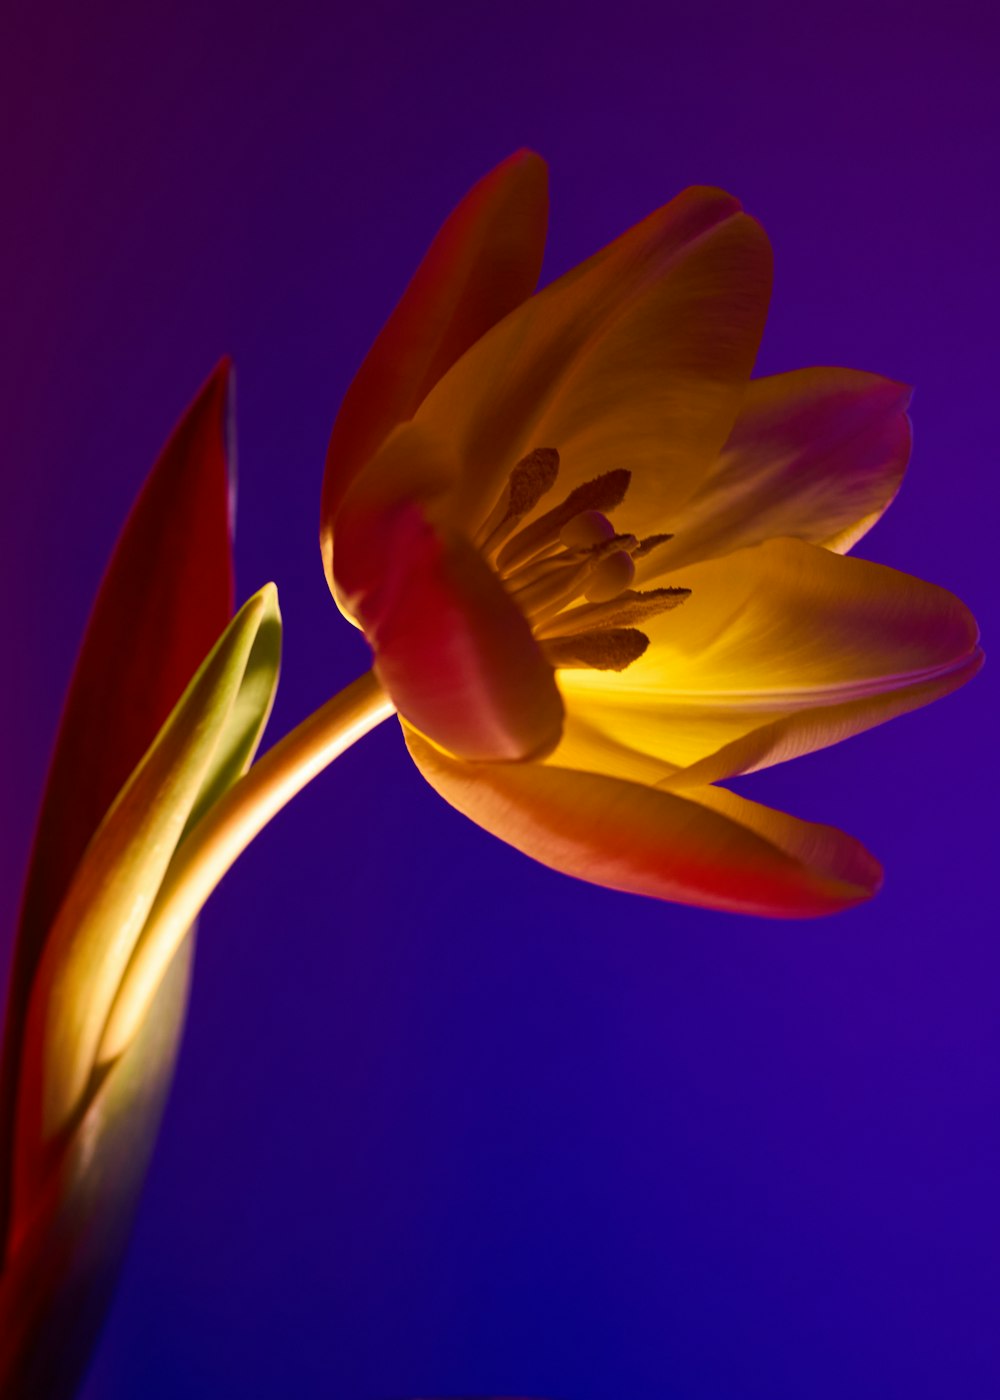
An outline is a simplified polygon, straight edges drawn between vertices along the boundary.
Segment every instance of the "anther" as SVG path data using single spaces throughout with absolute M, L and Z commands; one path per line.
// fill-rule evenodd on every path
M 570 637 L 557 637 L 543 644 L 546 657 L 554 667 L 622 671 L 644 654 L 649 645 L 649 638 L 636 628 L 604 629 L 581 633 Z
M 536 448 L 515 465 L 495 506 L 476 534 L 476 544 L 487 554 L 492 553 L 512 534 L 522 520 L 554 485 L 559 471 L 559 452 L 552 448 Z
M 657 548 L 673 539 L 674 535 L 669 533 L 651 535 L 640 540 L 637 546 L 632 552 L 632 557 L 636 559 L 643 558 Z
M 679 605 L 691 592 L 680 587 L 634 591 L 635 563 L 674 537 L 666 532 L 637 539 L 634 535 L 617 533 L 607 514 L 624 501 L 632 476 L 626 468 L 609 471 L 574 488 L 561 503 L 526 525 L 522 523 L 558 479 L 559 452 L 541 447 L 532 451 L 515 465 L 495 506 L 476 534 L 476 541 L 529 622 L 553 666 L 623 670 L 646 651 L 650 638 L 634 625 Z
M 557 539 L 563 527 L 581 513 L 594 511 L 607 514 L 624 500 L 632 475 L 627 469 L 615 469 L 573 489 L 562 503 L 521 529 L 509 539 L 497 557 L 497 567 L 501 573 L 505 573 L 523 563 Z

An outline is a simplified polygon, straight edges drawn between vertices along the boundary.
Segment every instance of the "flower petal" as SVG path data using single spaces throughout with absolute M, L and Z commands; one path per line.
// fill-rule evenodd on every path
M 28 874 L 8 993 L 0 1116 L 0 1141 L 11 1142 L 14 1102 L 28 994 L 49 929 L 91 836 L 231 615 L 233 596 L 231 541 L 233 486 L 230 474 L 229 431 L 230 365 L 224 360 L 209 379 L 173 433 L 127 519 L 94 605 L 65 705 L 45 791 Z M 0 1241 L 4 1235 L 8 1204 L 7 1162 L 0 1153 Z
M 794 536 L 844 553 L 879 519 L 898 490 L 910 454 L 911 434 L 906 411 L 911 393 L 906 386 L 872 374 L 843 369 L 812 368 L 753 381 L 729 439 L 708 476 L 671 523 L 676 535 L 638 570 L 644 580 L 703 559 L 780 536 Z
M 687 190 L 587 262 L 520 306 L 471 348 L 436 385 L 418 411 L 417 421 L 455 442 L 464 473 L 452 505 L 452 522 L 470 532 L 489 514 L 513 465 L 533 448 L 557 448 L 561 454 L 560 483 L 566 490 L 610 468 L 625 467 L 634 473 L 627 500 L 615 517 L 617 529 L 645 533 L 691 495 L 727 438 L 746 387 L 765 318 L 772 264 L 765 234 L 732 197 L 714 189 Z
M 352 493 L 337 551 L 337 583 L 347 608 L 360 622 L 373 649 L 377 676 L 403 716 L 435 742 L 467 758 L 517 760 L 553 747 L 562 729 L 562 704 L 553 673 L 526 620 L 477 550 L 454 530 L 436 528 L 417 502 L 388 502 L 379 508 L 364 494 Z
M 983 650 L 976 648 L 957 666 L 930 680 L 862 699 L 795 713 L 775 719 L 728 743 L 689 767 L 681 769 L 666 781 L 672 791 L 712 783 L 775 765 L 832 745 L 946 696 L 969 681 L 981 668 L 984 658 Z
M 947 591 L 895 571 L 794 540 L 781 539 L 683 569 L 668 579 L 692 588 L 684 606 L 643 624 L 651 640 L 649 650 L 618 677 L 585 670 L 561 673 L 560 682 L 569 711 L 608 736 L 678 767 L 687 767 L 756 732 L 778 723 L 769 757 L 766 742 L 750 767 L 819 748 L 937 698 L 968 679 L 978 665 L 976 622 L 963 604 Z M 699 782 L 723 775 L 711 767 L 697 770 Z
M 331 551 L 334 518 L 349 484 L 394 427 L 410 418 L 433 385 L 474 342 L 534 291 L 541 268 L 547 225 L 547 170 L 543 159 L 528 150 L 509 157 L 473 187 L 444 224 L 347 391 L 335 423 L 328 451 L 321 512 L 322 543 L 328 578 L 332 578 Z
M 466 763 L 443 754 L 404 726 L 404 734 L 411 754 L 427 781 L 451 804 L 481 826 L 547 866 L 605 887 L 710 908 L 775 917 L 807 917 L 841 910 L 870 896 L 879 887 L 879 865 L 855 840 L 831 828 L 806 823 L 729 794 L 709 789 L 680 796 L 636 782 L 544 764 L 503 765 Z

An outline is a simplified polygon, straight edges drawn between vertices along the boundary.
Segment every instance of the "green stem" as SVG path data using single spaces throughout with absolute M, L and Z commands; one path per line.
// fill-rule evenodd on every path
M 214 805 L 177 850 L 112 1005 L 98 1052 L 98 1065 L 114 1059 L 126 1048 L 138 1031 L 146 1011 L 177 950 L 208 897 L 237 858 L 284 805 L 345 750 L 396 711 L 372 672 L 368 672 L 340 692 L 269 750 Z

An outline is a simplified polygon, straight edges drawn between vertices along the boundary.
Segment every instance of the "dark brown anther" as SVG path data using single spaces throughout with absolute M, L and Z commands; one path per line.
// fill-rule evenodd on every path
M 553 448 L 536 448 L 517 463 L 510 475 L 510 491 L 507 519 L 520 519 L 531 511 L 538 502 L 553 486 L 558 476 L 560 460 L 558 451 Z
M 545 642 L 544 649 L 547 659 L 556 668 L 592 669 L 622 671 L 643 655 L 649 644 L 649 638 L 639 630 L 632 628 L 600 629 L 565 637 L 559 636 Z
M 502 548 L 497 559 L 497 568 L 504 573 L 524 562 L 559 536 L 560 531 L 574 517 L 585 511 L 594 511 L 606 514 L 624 501 L 632 475 L 627 469 L 615 469 L 583 484 L 572 490 L 562 503 L 518 531 Z

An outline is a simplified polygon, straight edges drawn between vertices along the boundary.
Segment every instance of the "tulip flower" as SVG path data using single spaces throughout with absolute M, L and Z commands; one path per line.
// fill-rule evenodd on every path
M 717 785 L 722 781 L 833 743 L 951 692 L 981 665 L 975 621 L 956 598 L 936 586 L 846 555 L 896 495 L 910 450 L 906 387 L 870 373 L 821 368 L 750 379 L 768 305 L 771 261 L 766 235 L 729 194 L 691 188 L 553 284 L 535 293 L 546 229 L 546 172 L 540 157 L 521 152 L 487 175 L 448 219 L 349 389 L 333 429 L 323 490 L 321 538 L 328 581 L 341 610 L 363 630 L 373 650 L 375 675 L 399 711 L 409 751 L 426 779 L 447 801 L 491 832 L 551 867 L 610 887 L 692 904 L 772 916 L 820 915 L 867 899 L 881 883 L 879 863 L 849 835 L 772 810 Z
M 276 679 L 280 630 L 274 589 L 263 590 L 226 627 L 233 606 L 230 543 L 231 490 L 226 449 L 228 368 L 222 365 L 205 387 L 165 448 L 126 524 L 95 604 L 69 692 L 34 843 L 8 996 L 0 1117 L 0 1393 L 12 1400 L 58 1400 L 75 1392 L 110 1297 L 170 1082 L 186 1005 L 192 938 L 181 939 L 118 1054 L 102 1054 L 102 1035 L 157 897 L 169 883 L 171 863 L 221 793 L 230 787 L 250 762 L 267 718 Z
M 731 196 L 709 188 L 686 191 L 587 262 L 537 293 L 547 214 L 545 165 L 529 152 L 513 157 L 478 184 L 446 223 L 348 391 L 333 431 L 323 488 L 321 546 L 334 599 L 372 644 L 374 667 L 255 760 L 277 681 L 280 623 L 273 586 L 253 596 L 232 621 L 225 367 L 213 376 L 168 445 L 127 523 L 96 602 L 65 709 L 31 861 L 11 980 L 0 1095 L 0 1391 L 15 1400 L 73 1394 L 107 1305 L 155 1136 L 182 1027 L 194 923 L 211 891 L 265 823 L 348 746 L 397 712 L 411 756 L 436 791 L 489 831 L 555 869 L 621 890 L 732 911 L 778 916 L 820 915 L 867 899 L 880 883 L 879 863 L 849 835 L 759 805 L 720 786 L 725 780 L 833 743 L 949 693 L 982 664 L 973 617 L 945 590 L 847 555 L 895 496 L 910 452 L 906 388 L 872 374 L 825 368 L 751 380 L 770 287 L 767 238 Z

